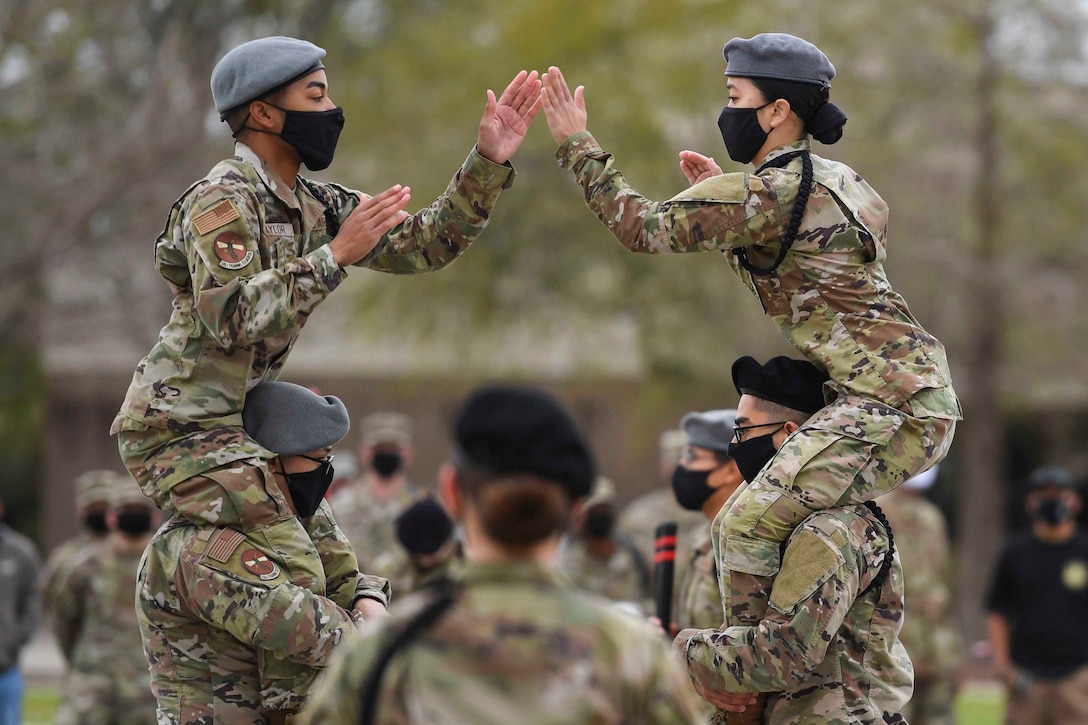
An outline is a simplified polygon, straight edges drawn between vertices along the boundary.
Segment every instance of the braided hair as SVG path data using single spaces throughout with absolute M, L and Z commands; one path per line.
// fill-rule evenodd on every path
M 861 595 L 867 594 L 871 590 L 880 588 L 886 580 L 891 568 L 896 550 L 892 528 L 882 509 L 873 501 L 866 501 L 864 504 L 884 528 L 889 544 L 889 548 L 883 559 L 879 571 Z

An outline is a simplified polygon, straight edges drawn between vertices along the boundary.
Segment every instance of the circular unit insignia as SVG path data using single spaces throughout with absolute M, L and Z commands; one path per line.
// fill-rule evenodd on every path
M 244 551 L 241 556 L 241 562 L 244 569 L 248 572 L 257 576 L 263 581 L 268 581 L 277 578 L 280 572 L 279 566 L 265 555 L 263 551 L 253 548 Z
M 254 254 L 251 250 L 247 250 L 243 239 L 237 232 L 226 231 L 219 234 L 214 240 L 214 250 L 221 267 L 233 270 L 242 269 L 252 261 Z

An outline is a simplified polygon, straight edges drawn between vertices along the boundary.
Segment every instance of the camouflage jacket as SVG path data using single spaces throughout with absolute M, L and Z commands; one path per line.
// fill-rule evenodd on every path
M 402 552 L 402 547 L 396 538 L 394 522 L 397 516 L 419 496 L 421 489 L 407 481 L 398 494 L 390 499 L 379 498 L 360 480 L 340 488 L 328 499 L 337 523 L 352 544 L 361 570 L 394 581 L 403 576 L 406 557 L 385 555 L 391 552 Z
M 555 574 L 530 563 L 469 564 L 462 571 L 463 588 L 452 607 L 432 626 L 396 652 L 383 676 L 375 723 L 435 723 L 483 725 L 489 723 L 553 724 L 696 723 L 699 702 L 659 635 L 640 620 L 610 607 L 604 600 L 567 587 Z M 358 723 L 360 686 L 372 667 L 376 652 L 432 599 L 428 591 L 401 600 L 389 622 L 344 647 L 319 682 L 301 722 L 333 725 Z
M 66 580 L 71 571 L 72 563 L 83 556 L 83 552 L 90 548 L 95 548 L 104 541 L 104 537 L 93 537 L 87 530 L 82 530 L 75 536 L 63 542 L 52 551 L 48 557 L 45 564 L 41 582 L 42 600 L 46 613 L 55 616 L 54 609 L 58 595 L 66 584 Z
M 744 269 L 735 251 L 744 248 L 752 263 L 763 268 L 774 261 L 799 188 L 801 159 L 793 158 L 782 168 L 725 174 L 706 179 L 665 202 L 650 201 L 629 186 L 611 158 L 587 131 L 570 136 L 556 152 L 561 166 L 572 169 L 583 188 L 588 206 L 627 249 L 641 253 L 720 251 L 791 344 L 845 390 L 898 408 L 924 388 L 947 391 L 927 412 L 940 417 L 960 418 L 943 346 L 913 318 L 904 299 L 893 290 L 884 272 L 888 208 L 881 198 L 858 174 L 842 164 L 811 155 L 815 181 L 797 238 L 778 270 L 767 276 L 754 276 Z M 810 149 L 806 140 L 780 147 L 767 155 L 764 164 L 788 153 Z
M 689 561 L 684 568 L 684 575 L 679 585 L 678 604 L 675 620 L 680 628 L 711 629 L 720 627 L 724 620 L 723 607 L 715 562 L 715 554 L 709 526 L 704 517 L 704 528 L 694 540 Z
M 560 563 L 561 570 L 577 587 L 611 600 L 633 603 L 645 612 L 651 613 L 650 571 L 645 560 L 625 535 L 617 533 L 615 548 L 610 558 L 604 559 L 591 556 L 584 538 L 577 536 L 570 536 L 565 539 L 561 550 Z
M 69 664 L 62 705 L 58 713 L 58 722 L 83 722 L 78 713 L 98 712 L 104 721 L 114 722 L 138 720 L 141 714 L 145 723 L 155 719 L 155 701 L 151 694 L 147 661 L 144 656 L 139 625 L 133 603 L 136 590 L 136 573 L 140 556 L 138 552 L 105 540 L 91 545 L 70 561 L 69 573 L 56 593 L 53 604 L 53 628 L 58 642 Z
M 771 725 L 873 723 L 906 725 L 899 713 L 913 692 L 913 675 L 910 660 L 898 636 L 903 617 L 903 571 L 897 555 L 882 585 L 870 588 L 888 551 L 890 543 L 882 525 L 865 506 L 827 508 L 808 517 L 790 536 L 772 589 L 767 614 L 757 626 L 736 626 L 718 630 L 683 630 L 673 643 L 687 658 L 690 677 L 714 689 L 735 692 L 767 692 L 771 694 L 763 721 Z
M 137 611 L 162 723 L 213 721 L 217 723 L 252 723 L 255 710 L 296 710 L 306 698 L 317 668 L 324 667 L 333 648 L 356 627 L 348 610 L 357 597 L 370 597 L 388 603 L 388 584 L 383 580 L 358 573 L 346 540 L 329 542 L 327 529 L 335 526 L 325 504 L 305 524 L 320 559 L 288 550 L 298 535 L 287 520 L 244 535 L 228 528 L 197 527 L 180 520 L 171 521 L 156 534 L 141 561 L 138 576 Z M 276 551 L 276 561 L 291 563 L 289 572 L 266 555 Z
M 347 275 L 332 258 L 330 219 L 342 221 L 358 206 L 363 194 L 332 183 L 315 182 L 298 177 L 293 190 L 243 144 L 238 143 L 235 157 L 219 163 L 176 202 L 155 248 L 155 266 L 174 292 L 172 316 L 151 351 L 138 365 L 122 407 L 110 432 L 161 430 L 160 446 L 199 432 L 225 428 L 240 429 L 245 393 L 261 381 L 277 378 L 308 316 Z M 439 199 L 392 229 L 356 266 L 396 274 L 414 274 L 442 268 L 455 260 L 484 228 L 501 190 L 513 183 L 513 168 L 492 163 L 473 150 Z M 254 442 L 244 438 L 206 458 L 195 457 L 171 471 L 161 487 L 240 458 L 268 455 Z
M 952 615 L 951 606 L 952 579 L 950 546 L 943 515 L 938 507 L 921 495 L 898 489 L 880 498 L 878 502 L 893 527 L 896 546 L 901 558 L 905 574 L 905 617 L 900 637 L 914 665 L 916 677 L 919 681 L 939 676 L 950 677 L 960 659 L 961 643 Z

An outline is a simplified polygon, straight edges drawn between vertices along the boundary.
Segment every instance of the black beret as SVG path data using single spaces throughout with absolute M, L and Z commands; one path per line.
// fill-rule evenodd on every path
M 452 519 L 439 502 L 429 496 L 420 499 L 402 512 L 395 520 L 395 530 L 397 538 L 409 553 L 427 555 L 435 553 L 450 539 L 454 527 Z
M 829 86 L 836 73 L 835 68 L 825 54 L 813 44 L 801 38 L 785 33 L 763 33 L 748 39 L 735 37 L 724 45 L 723 54 L 727 62 L 726 76 L 761 77 Z
M 522 473 L 533 474 L 565 486 L 573 499 L 589 495 L 595 477 L 594 464 L 589 447 L 570 415 L 557 400 L 542 391 L 528 387 L 496 385 L 480 388 L 466 399 L 455 419 L 452 435 L 455 445 L 455 464 L 479 470 L 491 477 Z
M 782 356 L 775 357 L 762 365 L 749 355 L 736 360 L 732 367 L 732 379 L 739 394 L 748 394 L 796 410 L 812 414 L 824 407 L 823 384 L 829 379 L 827 373 L 806 360 L 793 359 Z
M 266 95 L 270 92 L 280 88 L 305 75 L 324 68 L 321 60 L 326 54 L 325 50 L 307 41 L 288 37 L 278 36 L 252 40 L 233 48 L 214 67 L 211 77 L 211 88 L 215 107 L 222 117 L 235 108 Z
M 246 396 L 242 413 L 242 420 L 245 431 L 259 444 L 273 453 L 288 455 L 298 455 L 331 447 L 342 440 L 348 432 L 351 422 L 345 406 L 337 397 L 318 395 L 306 387 L 286 382 L 263 382 L 254 387 Z

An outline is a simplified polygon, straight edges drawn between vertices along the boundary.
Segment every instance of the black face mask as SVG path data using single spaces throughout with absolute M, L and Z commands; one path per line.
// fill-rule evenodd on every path
M 339 107 L 326 111 L 303 111 L 291 110 L 270 104 L 286 113 L 280 137 L 298 152 L 303 163 L 312 171 L 324 170 L 332 163 L 339 137 L 345 123 L 343 108 Z
M 1058 525 L 1068 520 L 1072 515 L 1071 509 L 1067 503 L 1059 499 L 1048 498 L 1040 501 L 1036 507 L 1032 518 L 1052 526 Z
M 383 478 L 389 478 L 402 469 L 403 460 L 400 454 L 395 452 L 374 452 L 371 464 L 376 473 Z
M 774 456 L 776 452 L 773 442 L 773 432 L 769 434 L 752 438 L 743 442 L 733 442 L 729 444 L 728 454 L 736 463 L 745 481 L 751 483 L 764 467 Z
M 144 509 L 122 511 L 117 514 L 117 529 L 123 533 L 134 537 L 142 535 L 148 532 L 152 526 L 152 516 L 151 512 Z
M 105 513 L 100 511 L 87 513 L 83 518 L 83 524 L 94 533 L 99 534 L 104 534 L 108 532 L 109 528 L 106 521 Z
M 673 492 L 677 503 L 686 510 L 699 511 L 715 490 L 708 485 L 708 479 L 713 470 L 699 471 L 690 470 L 678 465 L 675 469 L 671 480 Z
M 317 510 L 334 477 L 334 470 L 331 462 L 326 462 L 312 471 L 289 474 L 284 473 L 289 491 L 295 505 L 297 513 L 300 518 L 312 517 Z
M 730 158 L 739 163 L 749 164 L 766 141 L 769 134 L 760 125 L 756 112 L 771 103 L 767 103 L 762 106 L 751 108 L 724 107 L 718 119 L 718 127 Z
M 584 529 L 587 536 L 591 538 L 600 539 L 608 538 L 613 530 L 616 518 L 615 513 L 611 511 L 605 510 L 603 511 L 595 511 L 588 513 L 585 520 Z

